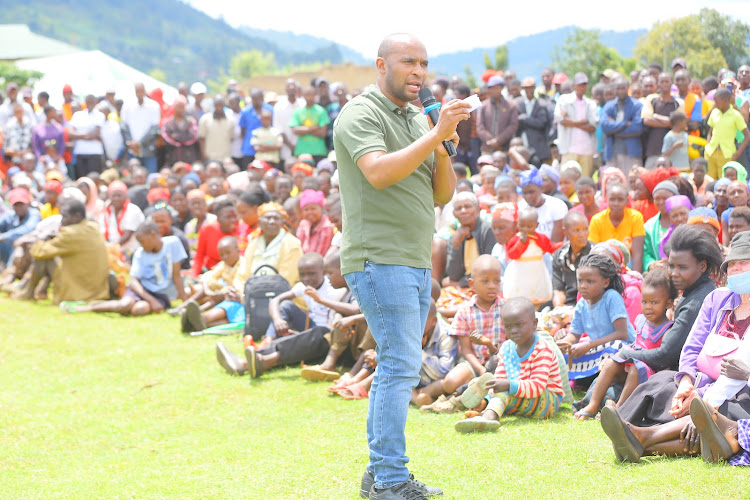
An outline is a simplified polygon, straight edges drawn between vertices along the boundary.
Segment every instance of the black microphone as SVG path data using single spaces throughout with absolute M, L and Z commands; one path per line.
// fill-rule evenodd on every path
M 433 125 L 437 125 L 439 113 L 436 100 L 431 90 L 426 87 L 422 87 L 419 91 L 419 98 L 428 115 L 432 121 Z M 457 153 L 456 148 L 452 141 L 443 141 L 442 143 L 449 156 L 454 157 Z

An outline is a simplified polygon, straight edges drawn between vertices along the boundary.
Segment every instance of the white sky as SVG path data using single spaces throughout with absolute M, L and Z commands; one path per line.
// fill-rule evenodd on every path
M 651 27 L 655 21 L 697 13 L 702 7 L 708 6 L 750 24 L 750 0 L 720 0 L 711 2 L 688 0 L 673 2 L 661 0 L 625 0 L 621 2 L 594 0 L 563 1 L 555 0 L 513 0 L 509 1 L 485 0 L 478 2 L 405 2 L 401 0 L 330 0 L 287 0 L 280 2 L 239 2 L 235 0 L 184 0 L 213 17 L 223 16 L 232 26 L 247 25 L 258 28 L 309 34 L 327 38 L 352 48 L 374 59 L 378 45 L 384 36 L 396 32 L 409 32 L 420 38 L 425 44 L 429 54 L 435 55 L 480 47 L 496 46 L 517 37 L 545 31 L 568 25 L 619 31 Z M 461 4 L 475 6 L 485 4 L 483 8 L 460 9 Z

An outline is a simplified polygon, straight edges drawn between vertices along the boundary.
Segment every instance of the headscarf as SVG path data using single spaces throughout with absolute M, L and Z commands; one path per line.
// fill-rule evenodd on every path
M 721 226 L 718 219 L 718 216 L 713 209 L 706 207 L 698 207 L 690 211 L 687 224 L 695 224 L 702 223 L 709 224 L 721 232 Z
M 307 204 L 318 204 L 322 207 L 325 206 L 325 196 L 322 191 L 314 190 L 310 189 L 306 189 L 301 193 L 300 198 L 300 209 L 304 208 Z
M 152 173 L 147 176 L 147 185 L 151 185 L 155 180 L 157 184 L 158 184 L 164 187 L 168 186 L 166 180 L 161 174 L 157 173 Z
M 735 161 L 730 161 L 725 164 L 722 168 L 722 178 L 726 178 L 726 168 L 733 168 L 737 173 L 737 181 L 746 182 L 747 177 L 747 173 L 743 165 Z
M 652 170 L 648 170 L 641 174 L 639 177 L 643 182 L 650 193 L 653 194 L 658 184 L 680 174 L 679 170 L 675 167 L 671 167 L 668 169 L 660 167 Z
M 262 217 L 264 215 L 269 212 L 275 211 L 279 213 L 284 220 L 288 220 L 288 215 L 282 205 L 278 203 L 274 202 L 271 202 L 260 205 L 258 208 L 258 217 Z
M 553 167 L 547 164 L 542 164 L 539 170 L 540 174 L 544 174 L 550 177 L 554 181 L 556 185 L 558 185 L 560 176 L 559 172 Z
M 150 205 L 159 200 L 170 201 L 170 193 L 167 188 L 161 187 L 156 188 L 149 189 L 147 196 L 147 200 Z
M 675 208 L 679 206 L 685 206 L 690 210 L 694 209 L 693 208 L 692 204 L 687 196 L 683 195 L 676 195 L 668 198 L 665 202 L 665 207 L 668 214 Z
M 521 178 L 520 183 L 521 187 L 531 184 L 537 185 L 541 187 L 543 184 L 543 180 L 537 168 L 532 166 L 529 170 L 522 171 L 520 175 Z
M 181 179 L 180 183 L 184 186 L 185 182 L 191 180 L 195 182 L 197 186 L 201 185 L 200 177 L 194 172 L 190 172 L 185 175 Z
M 497 190 L 502 182 L 503 182 L 507 180 L 513 181 L 512 180 L 509 176 L 505 175 L 499 175 L 495 180 L 494 188 Z
M 85 205 L 87 200 L 85 194 L 79 189 L 76 187 L 70 186 L 64 188 L 62 192 L 62 200 L 72 199 L 80 202 Z
M 333 174 L 335 167 L 333 163 L 334 162 L 332 162 L 326 158 L 324 158 L 317 163 L 317 171 L 319 172 L 323 170 L 326 170 Z
M 602 242 L 598 243 L 592 247 L 592 250 L 597 249 L 603 249 L 607 251 L 619 269 L 621 274 L 626 273 L 627 271 L 625 260 L 623 253 L 619 245 L 614 244 L 613 240 L 609 240 Z
M 574 160 L 569 160 L 563 164 L 560 170 L 562 172 L 571 168 L 575 169 L 576 170 L 582 175 L 582 168 L 579 162 L 578 162 Z
M 290 171 L 293 173 L 298 171 L 302 172 L 307 176 L 312 176 L 314 172 L 313 167 L 306 163 L 302 162 L 298 162 L 291 166 Z
M 516 222 L 518 218 L 518 212 L 516 204 L 507 202 L 496 204 L 492 209 L 492 220 L 506 220 L 512 222 Z
M 103 202 L 98 197 L 99 191 L 97 186 L 93 180 L 87 177 L 82 177 L 77 180 L 77 185 L 84 184 L 86 185 L 89 191 L 85 205 L 86 211 L 88 216 L 97 219 L 103 208 Z
M 616 178 L 620 179 L 622 185 L 627 188 L 628 184 L 627 179 L 624 173 L 619 168 L 615 167 L 605 167 L 602 169 L 601 182 L 602 191 L 602 195 L 606 200 L 608 186 L 612 179 Z

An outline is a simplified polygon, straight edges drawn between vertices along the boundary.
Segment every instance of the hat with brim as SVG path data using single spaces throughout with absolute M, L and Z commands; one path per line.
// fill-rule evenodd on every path
M 742 231 L 734 236 L 731 241 L 729 254 L 721 265 L 721 272 L 726 274 L 729 262 L 749 260 L 750 262 L 750 231 Z

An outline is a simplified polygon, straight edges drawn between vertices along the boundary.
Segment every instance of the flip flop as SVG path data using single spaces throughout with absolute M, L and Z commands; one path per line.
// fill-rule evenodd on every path
M 474 380 L 461 395 L 461 400 L 465 407 L 468 409 L 477 407 L 488 393 L 489 392 L 484 386 L 485 383 L 494 379 L 494 375 L 486 371 L 484 374 Z
M 595 413 L 593 414 L 589 412 L 585 412 L 581 410 L 580 410 L 575 413 L 574 418 L 579 421 L 584 421 L 597 418 Z
M 460 433 L 485 432 L 485 431 L 496 432 L 500 427 L 500 422 L 497 420 L 486 419 L 480 416 L 476 416 L 468 419 L 461 420 L 454 425 L 455 430 Z
M 86 305 L 86 301 L 62 301 L 59 305 L 61 311 L 65 313 L 73 313 L 76 306 Z
M 338 395 L 347 400 L 351 400 L 368 399 L 368 391 L 358 384 L 354 384 L 340 389 L 337 393 Z M 346 394 L 347 390 L 349 394 Z
M 336 380 L 340 378 L 340 374 L 336 371 L 323 369 L 318 366 L 307 366 L 303 367 L 300 374 L 302 378 L 308 381 L 332 381 Z
M 622 418 L 619 413 L 615 408 L 605 406 L 601 411 L 601 424 L 604 431 L 612 442 L 615 453 L 618 459 L 634 463 L 639 462 L 643 452 L 643 447 L 629 428 L 627 424 Z
M 721 460 L 726 460 L 734 454 L 728 441 L 712 417 L 714 410 L 707 405 L 700 397 L 696 397 L 691 401 L 690 408 L 690 416 L 700 435 L 701 454 L 704 461 L 709 462 L 717 462 Z

